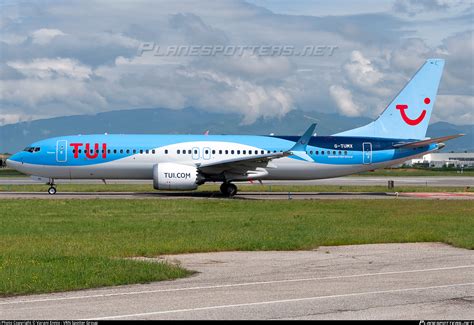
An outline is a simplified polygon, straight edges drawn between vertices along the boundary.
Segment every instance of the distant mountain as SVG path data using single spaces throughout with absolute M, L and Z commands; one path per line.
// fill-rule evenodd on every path
M 282 118 L 261 118 L 251 125 L 240 125 L 241 115 L 230 113 L 223 113 L 207 112 L 193 108 L 174 110 L 157 108 L 155 109 L 138 109 L 113 111 L 91 115 L 82 115 L 61 117 L 24 122 L 2 126 L 0 128 L 0 152 L 17 152 L 32 142 L 46 138 L 63 135 L 102 133 L 179 134 L 203 134 L 206 130 L 210 130 L 210 134 L 258 134 L 295 135 L 302 134 L 310 123 L 315 122 L 319 123 L 316 129 L 319 135 L 329 135 L 366 124 L 371 120 L 363 117 L 355 118 L 316 112 L 306 112 L 299 110 L 292 111 Z M 433 137 L 462 133 L 467 135 L 449 142 L 444 151 L 474 151 L 474 125 L 468 125 L 460 126 L 442 122 L 431 124 L 427 135 Z

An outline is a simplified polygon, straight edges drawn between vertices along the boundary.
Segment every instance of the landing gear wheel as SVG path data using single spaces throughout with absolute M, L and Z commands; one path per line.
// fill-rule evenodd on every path
M 236 195 L 238 190 L 236 185 L 235 185 L 231 183 L 223 183 L 220 188 L 221 193 L 225 196 L 228 197 L 232 197 Z
M 56 188 L 52 186 L 48 189 L 48 193 L 51 195 L 57 194 L 56 193 Z

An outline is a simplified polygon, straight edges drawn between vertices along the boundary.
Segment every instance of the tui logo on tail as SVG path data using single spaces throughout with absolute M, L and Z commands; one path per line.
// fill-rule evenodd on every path
M 408 105 L 401 104 L 397 104 L 399 105 L 396 105 L 396 109 L 399 110 L 402 118 L 408 125 L 415 126 L 422 122 L 426 115 L 426 110 L 423 110 L 421 114 L 415 119 L 410 119 L 407 115 L 405 111 L 408 107 Z M 424 100 L 424 104 L 428 104 L 431 102 L 430 98 L 426 97 Z

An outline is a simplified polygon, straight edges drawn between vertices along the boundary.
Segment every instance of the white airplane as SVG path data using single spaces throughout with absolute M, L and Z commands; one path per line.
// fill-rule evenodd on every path
M 226 196 L 233 196 L 238 192 L 234 181 L 255 180 L 304 180 L 337 177 L 390 166 L 438 150 L 444 146 L 441 142 L 461 136 L 455 135 L 432 139 L 425 138 L 445 60 L 429 58 L 376 120 L 367 125 L 331 136 L 313 136 L 315 124 L 311 125 L 301 137 L 295 136 L 207 135 L 153 135 L 91 135 L 63 136 L 35 142 L 7 160 L 7 165 L 19 171 L 44 181 L 50 185 L 49 194 L 56 194 L 55 179 L 151 179 L 156 190 L 192 190 L 207 182 L 222 182 L 220 190 Z

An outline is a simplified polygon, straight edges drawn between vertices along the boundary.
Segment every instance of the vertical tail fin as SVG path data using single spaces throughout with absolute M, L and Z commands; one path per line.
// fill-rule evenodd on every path
M 428 59 L 376 120 L 364 126 L 337 134 L 337 136 L 356 136 L 417 139 L 421 139 L 425 138 L 431 114 L 435 101 L 438 88 L 444 65 L 444 59 Z

